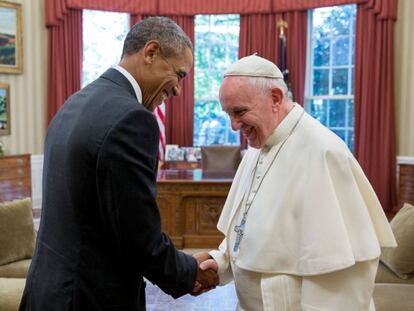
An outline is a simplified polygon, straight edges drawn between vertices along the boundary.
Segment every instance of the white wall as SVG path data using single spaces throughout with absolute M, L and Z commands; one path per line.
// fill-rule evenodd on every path
M 11 134 L 11 135 L 0 137 L 4 144 L 6 149 L 6 153 L 12 154 L 31 153 L 43 153 L 43 143 L 46 125 L 46 95 L 47 73 L 47 31 L 45 26 L 44 9 L 44 0 L 11 0 L 11 2 L 22 3 L 23 45 L 23 74 L 4 74 L 0 73 L 0 82 L 10 84 Z
M 398 13 L 395 31 L 394 53 L 395 81 L 396 117 L 397 141 L 397 155 L 402 156 L 414 156 L 414 65 L 414 1 L 410 0 L 398 0 Z

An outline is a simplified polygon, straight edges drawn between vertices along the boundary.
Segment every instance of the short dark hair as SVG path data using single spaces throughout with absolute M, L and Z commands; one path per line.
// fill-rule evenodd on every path
M 168 57 L 181 55 L 185 47 L 190 48 L 193 52 L 193 46 L 187 34 L 171 19 L 164 17 L 149 17 L 135 24 L 129 32 L 126 37 L 123 48 L 122 56 L 136 53 L 142 49 L 149 40 L 156 40 L 160 43 L 160 47 L 164 56 Z

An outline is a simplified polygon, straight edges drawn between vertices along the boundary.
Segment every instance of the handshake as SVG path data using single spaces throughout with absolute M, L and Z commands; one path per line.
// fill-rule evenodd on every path
M 193 256 L 197 261 L 199 266 L 198 268 L 195 285 L 190 295 L 196 296 L 215 288 L 219 282 L 219 278 L 217 274 L 218 268 L 217 262 L 206 252 L 200 252 L 193 255 Z

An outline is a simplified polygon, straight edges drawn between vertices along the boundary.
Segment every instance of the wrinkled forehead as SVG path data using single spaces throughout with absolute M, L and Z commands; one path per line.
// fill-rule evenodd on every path
M 220 88 L 219 95 L 220 100 L 227 100 L 231 99 L 235 97 L 243 96 L 247 96 L 253 92 L 255 92 L 248 78 L 243 76 L 228 76 L 224 78 Z
M 233 76 L 224 78 L 223 82 L 220 89 L 219 99 L 223 110 L 230 114 L 232 111 L 250 107 L 253 103 L 255 95 L 255 90 L 248 81 L 242 77 L 236 77 Z

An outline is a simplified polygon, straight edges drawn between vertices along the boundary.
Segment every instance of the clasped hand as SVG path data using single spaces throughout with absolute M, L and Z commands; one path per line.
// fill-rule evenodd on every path
M 195 285 L 191 294 L 191 295 L 196 296 L 215 288 L 219 282 L 219 278 L 217 274 L 218 266 L 215 260 L 206 252 L 201 252 L 193 255 L 196 259 L 199 265 L 197 273 Z

